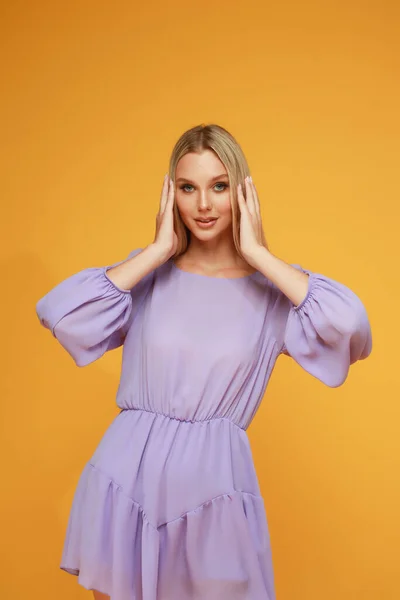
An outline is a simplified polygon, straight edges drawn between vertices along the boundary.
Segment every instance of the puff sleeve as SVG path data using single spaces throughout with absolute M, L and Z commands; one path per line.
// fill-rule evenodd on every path
M 154 272 L 149 273 L 130 290 L 122 290 L 109 279 L 106 271 L 139 253 L 141 248 L 132 251 L 126 259 L 109 266 L 88 268 L 69 277 L 60 283 L 39 300 L 36 306 L 36 313 L 42 325 L 50 330 L 54 336 L 72 357 L 78 366 L 84 366 L 98 359 L 107 351 L 122 345 L 130 325 L 150 286 Z
M 283 345 L 281 352 L 290 356 L 309 373 L 330 387 L 337 387 L 343 384 L 347 377 L 350 365 L 369 356 L 372 349 L 372 337 L 369 319 L 365 308 L 359 297 L 345 285 L 323 275 L 311 272 L 298 265 L 291 265 L 309 275 L 308 290 L 305 298 L 298 306 L 294 305 L 285 297 L 288 303 Z

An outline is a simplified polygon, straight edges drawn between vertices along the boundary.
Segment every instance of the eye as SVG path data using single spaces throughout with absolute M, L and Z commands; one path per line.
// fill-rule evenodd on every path
M 217 182 L 214 187 L 217 186 L 223 186 L 223 189 L 215 190 L 222 193 L 227 187 L 228 189 L 229 185 L 223 182 Z M 189 192 L 184 188 L 191 187 L 191 188 L 194 187 L 190 184 L 184 184 L 180 186 L 180 189 L 186 191 L 184 192 L 190 193 L 190 190 Z
M 189 187 L 194 187 L 189 184 L 184 184 L 179 187 L 181 188 L 179 189 L 184 190 L 184 188 Z
M 223 186 L 223 189 L 219 191 L 223 191 L 230 186 L 227 185 L 229 184 L 227 184 L 223 182 L 219 182 L 215 185 L 222 186 Z

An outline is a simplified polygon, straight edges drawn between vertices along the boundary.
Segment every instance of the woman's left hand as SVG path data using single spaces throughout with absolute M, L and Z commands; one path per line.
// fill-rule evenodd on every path
M 261 246 L 266 247 L 265 238 L 262 225 L 260 206 L 256 190 L 254 184 L 250 178 L 245 178 L 246 194 L 245 200 L 241 184 L 238 185 L 238 202 L 240 210 L 240 246 L 243 255 L 250 264 L 251 258 Z

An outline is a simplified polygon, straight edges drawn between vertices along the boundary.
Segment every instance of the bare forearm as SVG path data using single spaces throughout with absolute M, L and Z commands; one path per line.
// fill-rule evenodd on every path
M 252 253 L 251 260 L 252 266 L 261 272 L 281 290 L 291 301 L 294 305 L 298 306 L 305 298 L 308 290 L 308 282 L 309 276 L 270 253 L 265 247 L 261 246 Z
M 107 276 L 115 285 L 124 290 L 131 290 L 142 278 L 165 262 L 166 258 L 155 244 L 151 243 L 140 252 L 131 258 L 119 265 L 107 270 Z

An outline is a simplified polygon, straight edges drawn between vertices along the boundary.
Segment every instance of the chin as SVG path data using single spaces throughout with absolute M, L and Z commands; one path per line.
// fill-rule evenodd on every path
M 219 228 L 208 230 L 203 230 L 199 228 L 190 228 L 191 236 L 193 236 L 200 240 L 211 240 L 223 236 L 227 235 L 228 231 L 229 231 L 229 227 L 222 227 L 224 228 L 217 227 Z

